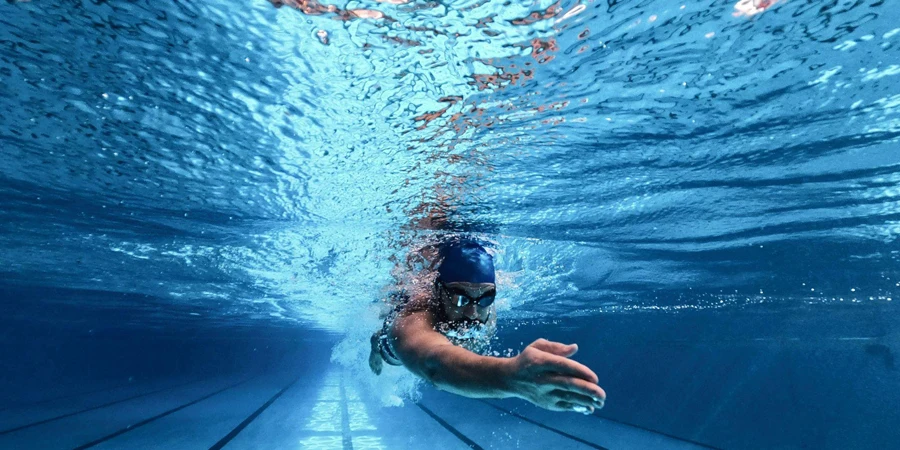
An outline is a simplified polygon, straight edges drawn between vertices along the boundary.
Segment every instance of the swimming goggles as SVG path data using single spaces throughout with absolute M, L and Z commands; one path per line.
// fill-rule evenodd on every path
M 496 291 L 492 289 L 478 297 L 477 299 L 470 296 L 464 291 L 460 289 L 447 287 L 442 281 L 438 280 L 438 281 L 441 286 L 449 295 L 454 304 L 458 307 L 465 307 L 474 302 L 478 307 L 488 307 L 495 301 Z

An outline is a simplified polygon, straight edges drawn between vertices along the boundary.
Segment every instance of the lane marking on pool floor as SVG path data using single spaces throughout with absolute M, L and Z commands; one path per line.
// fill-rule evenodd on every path
M 677 436 L 630 423 L 617 420 L 595 414 L 592 417 L 599 420 L 604 420 L 626 426 L 635 428 L 644 431 L 660 435 L 676 440 L 692 444 L 702 448 L 705 448 L 711 450 L 720 450 L 719 448 L 713 446 Z
M 603 420 L 638 429 L 647 432 L 666 437 L 675 440 L 687 443 L 711 450 L 721 450 L 716 447 L 687 439 L 628 423 L 593 414 L 589 416 L 599 420 Z M 541 424 L 533 420 L 495 404 L 485 400 L 479 400 L 486 404 L 523 420 L 530 422 L 554 432 L 579 441 L 589 445 L 596 446 L 602 449 L 603 447 L 598 444 L 593 444 L 571 435 L 555 428 Z
M 21 403 L 0 408 L 0 412 L 4 412 L 8 410 L 23 409 L 32 407 L 43 404 L 67 399 L 80 396 L 93 394 L 110 391 L 124 387 L 134 383 L 130 382 L 126 382 L 121 384 L 99 388 L 94 390 L 65 394 L 57 397 L 28 402 Z
M 77 447 L 73 450 L 83 450 L 97 445 L 114 438 L 176 412 L 200 402 L 216 395 L 236 387 L 261 376 L 261 373 L 245 379 L 205 395 L 192 401 L 166 411 L 157 415 L 128 426 L 110 434 Z
M 102 404 L 42 420 L 24 425 L 1 431 L 0 435 L 4 435 L 47 423 L 103 408 L 154 394 L 179 388 L 202 381 L 202 379 L 196 379 L 191 381 L 173 386 L 163 388 Z
M 429 409 L 419 402 L 414 403 L 443 427 L 453 434 L 473 450 L 484 450 L 482 447 L 466 436 Z
M 243 430 L 280 397 L 304 376 L 300 375 L 274 395 L 225 436 L 208 449 L 211 450 L 220 450 L 239 434 Z
M 483 403 L 493 408 L 527 422 L 539 427 L 573 440 L 598 450 L 610 450 L 610 449 L 578 437 L 553 427 L 545 425 L 541 423 L 521 415 L 513 411 L 499 406 L 485 400 L 479 400 Z
M 353 450 L 352 439 L 350 434 L 349 417 L 349 412 L 347 403 L 347 399 L 343 373 L 340 378 L 340 382 L 339 386 L 340 396 L 341 420 L 343 450 Z

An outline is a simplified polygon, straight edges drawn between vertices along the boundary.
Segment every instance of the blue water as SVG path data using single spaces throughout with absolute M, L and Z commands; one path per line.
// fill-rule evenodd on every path
M 364 336 L 379 324 L 373 308 L 403 273 L 396 268 L 411 248 L 435 235 L 466 232 L 492 243 L 500 279 L 498 351 L 517 350 L 540 336 L 581 344 L 581 360 L 596 370 L 609 397 L 604 417 L 677 438 L 719 448 L 887 448 L 898 441 L 898 322 L 900 203 L 900 9 L 885 0 L 781 0 L 761 9 L 746 1 L 568 1 L 344 2 L 288 1 L 280 9 L 264 1 L 12 1 L 0 4 L 0 293 L 3 346 L 0 403 L 23 405 L 128 381 L 244 370 L 270 363 L 299 348 L 378 392 L 386 382 L 365 374 Z M 484 447 L 513 448 L 502 439 Z

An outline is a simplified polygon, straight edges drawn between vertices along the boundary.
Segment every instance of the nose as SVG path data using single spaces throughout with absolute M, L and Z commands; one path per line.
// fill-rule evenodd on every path
M 477 311 L 474 303 L 467 305 L 463 311 L 463 315 L 467 318 L 473 320 L 477 318 Z

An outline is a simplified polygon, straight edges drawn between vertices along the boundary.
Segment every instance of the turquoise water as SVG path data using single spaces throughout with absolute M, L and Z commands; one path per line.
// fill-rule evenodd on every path
M 886 1 L 733 1 L 343 2 L 289 1 L 279 8 L 264 2 L 29 1 L 0 4 L 0 288 L 9 371 L 3 398 L 12 404 L 36 400 L 46 383 L 71 380 L 70 390 L 137 372 L 154 379 L 152 359 L 162 375 L 224 364 L 202 354 L 244 355 L 256 348 L 311 341 L 381 400 L 406 397 L 408 378 L 370 379 L 363 369 L 364 335 L 379 325 L 376 306 L 400 275 L 394 267 L 414 246 L 435 235 L 467 232 L 492 243 L 500 279 L 498 352 L 515 351 L 539 336 L 579 342 L 610 396 L 606 417 L 675 437 L 725 448 L 871 448 L 895 441 L 897 322 L 900 138 L 900 10 Z M 84 344 L 94 372 L 83 369 L 69 350 L 73 337 L 148 345 L 137 353 L 108 344 Z M 188 338 L 212 339 L 183 355 L 166 342 Z M 665 400 L 676 392 L 696 399 L 674 408 Z M 753 434 L 763 422 L 767 439 Z M 234 344 L 246 338 L 266 345 Z

